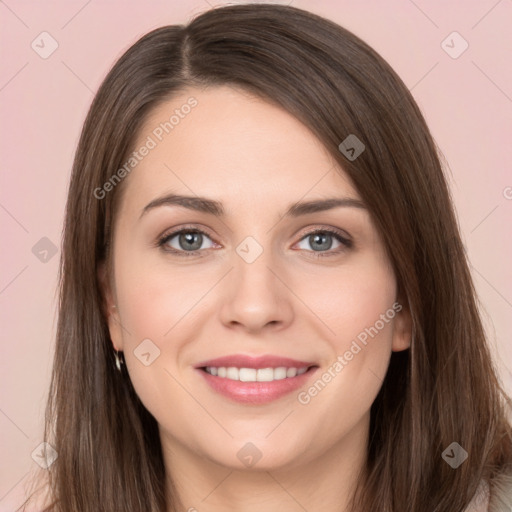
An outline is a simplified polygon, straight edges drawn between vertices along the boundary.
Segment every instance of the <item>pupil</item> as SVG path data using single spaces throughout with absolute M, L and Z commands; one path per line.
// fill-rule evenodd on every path
M 330 249 L 332 245 L 332 241 L 330 238 L 330 235 L 323 233 L 317 233 L 313 235 L 312 236 L 314 241 L 312 244 L 313 249 L 316 250 L 326 250 Z M 315 248 L 315 243 L 319 243 L 320 247 L 319 249 Z M 329 243 L 326 243 L 326 239 L 329 239 Z
M 186 249 L 188 244 L 188 249 L 194 250 L 198 250 L 201 247 L 202 243 L 202 235 L 199 233 L 185 233 L 187 234 L 182 234 L 180 238 L 180 245 L 182 242 Z M 196 242 L 194 245 L 194 237 L 196 237 Z

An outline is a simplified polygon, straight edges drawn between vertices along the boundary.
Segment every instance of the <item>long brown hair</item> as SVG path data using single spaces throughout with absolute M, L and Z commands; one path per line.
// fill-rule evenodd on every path
M 45 510 L 56 512 L 140 511 L 162 512 L 176 509 L 176 496 L 166 492 L 166 477 L 156 421 L 137 397 L 126 370 L 117 373 L 97 274 L 100 263 L 110 259 L 111 225 L 127 178 L 98 200 L 96 193 L 126 161 L 142 123 L 155 106 L 191 86 L 235 85 L 280 106 L 309 127 L 352 180 L 380 231 L 413 320 L 414 336 L 410 349 L 392 354 L 389 370 L 371 410 L 369 450 L 365 473 L 353 498 L 354 510 L 434 512 L 461 512 L 469 503 L 481 481 L 488 482 L 494 508 L 505 503 L 502 488 L 512 469 L 512 433 L 506 407 L 511 404 L 499 382 L 478 312 L 475 293 L 452 204 L 436 147 L 421 113 L 406 86 L 382 57 L 356 36 L 329 20 L 297 8 L 268 4 L 251 4 L 215 8 L 200 15 L 185 26 L 167 26 L 151 31 L 129 48 L 108 73 L 90 108 L 76 152 L 68 196 L 60 273 L 60 306 L 54 365 L 46 414 L 45 439 L 59 454 L 48 473 L 53 504 Z M 442 459 L 442 452 L 455 441 L 469 454 L 467 460 L 455 470 Z M 338 145 L 352 133 L 365 144 L 365 150 L 356 160 L 345 157 Z

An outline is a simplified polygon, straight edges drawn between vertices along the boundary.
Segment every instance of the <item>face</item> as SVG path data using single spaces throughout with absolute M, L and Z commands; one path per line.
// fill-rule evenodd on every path
M 146 121 L 135 146 L 140 158 L 127 177 L 114 226 L 112 273 L 106 280 L 104 266 L 101 272 L 109 309 L 109 327 L 114 348 L 123 351 L 130 378 L 140 399 L 157 420 L 165 449 L 231 468 L 282 468 L 309 463 L 366 434 L 370 408 L 382 384 L 392 351 L 408 348 L 410 340 L 408 315 L 397 294 L 396 279 L 379 233 L 349 178 L 310 131 L 286 111 L 239 90 L 223 86 L 204 90 L 190 89 L 157 107 Z M 341 201 L 326 205 L 327 198 Z

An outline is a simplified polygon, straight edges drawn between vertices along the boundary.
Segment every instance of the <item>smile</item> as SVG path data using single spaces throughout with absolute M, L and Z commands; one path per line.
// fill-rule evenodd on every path
M 200 374 L 210 390 L 232 401 L 247 405 L 260 405 L 269 403 L 279 399 L 306 385 L 308 381 L 319 366 L 313 362 L 299 361 L 294 359 L 272 355 L 256 356 L 237 354 L 201 362 L 195 368 Z
M 211 375 L 232 380 L 244 382 L 272 382 L 272 381 L 295 377 L 301 375 L 307 371 L 307 367 L 298 368 L 292 367 L 283 367 L 271 368 L 271 367 L 259 369 L 251 368 L 221 367 L 207 366 L 204 370 Z

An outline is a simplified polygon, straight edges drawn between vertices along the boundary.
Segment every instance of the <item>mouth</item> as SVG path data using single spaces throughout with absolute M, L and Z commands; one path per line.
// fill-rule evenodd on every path
M 201 368 L 210 375 L 242 382 L 271 382 L 295 377 L 304 373 L 311 367 L 304 367 L 300 368 L 292 367 L 281 367 L 273 368 L 271 367 L 258 369 L 252 368 L 222 367 L 209 366 Z
M 269 403 L 289 394 L 305 385 L 319 367 L 318 364 L 274 356 L 262 356 L 256 357 L 241 355 L 234 355 L 203 362 L 195 367 L 212 390 L 217 393 L 233 401 L 244 404 L 264 404 Z

